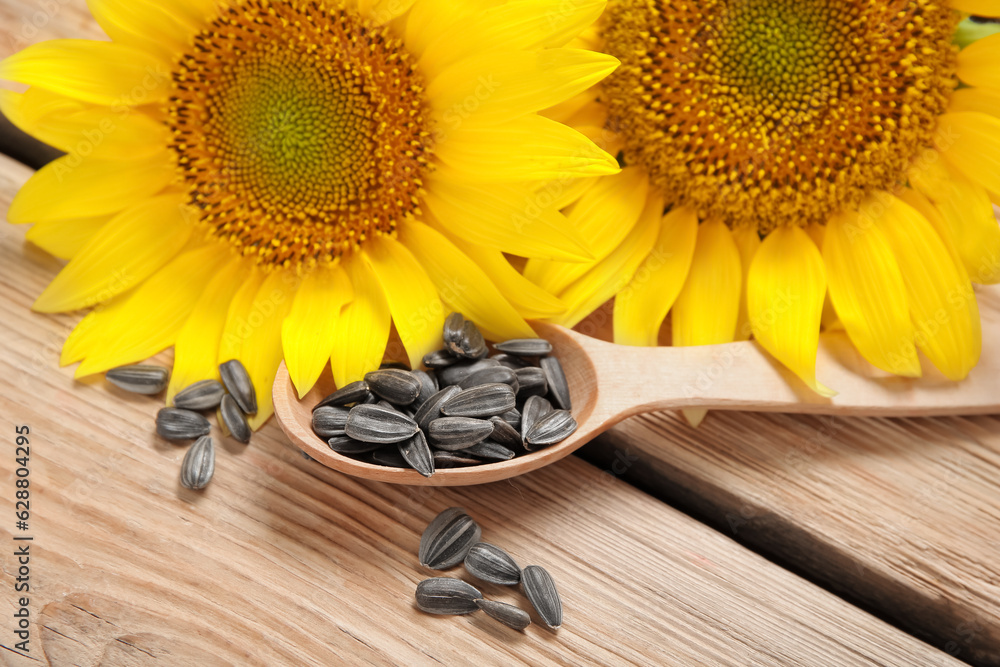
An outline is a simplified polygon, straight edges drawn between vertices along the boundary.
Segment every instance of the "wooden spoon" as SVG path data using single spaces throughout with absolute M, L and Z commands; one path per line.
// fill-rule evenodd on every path
M 815 394 L 753 342 L 686 348 L 668 347 L 642 348 L 613 345 L 558 326 L 534 324 L 539 335 L 551 341 L 567 375 L 578 429 L 569 439 L 545 449 L 507 461 L 465 468 L 440 469 L 428 479 L 413 471 L 363 463 L 334 453 L 311 429 L 311 409 L 335 388 L 328 378 L 299 401 L 284 365 L 279 368 L 272 395 L 278 422 L 293 443 L 322 464 L 351 475 L 384 482 L 415 485 L 458 486 L 497 481 L 528 472 L 561 459 L 623 419 L 646 412 L 690 408 L 824 414 L 847 416 L 920 416 L 1000 413 L 1000 320 L 983 318 L 984 349 L 980 363 L 965 381 L 947 381 L 930 368 L 920 380 L 883 375 L 863 361 L 843 334 L 824 334 L 818 359 L 818 378 L 840 394 L 829 400 Z

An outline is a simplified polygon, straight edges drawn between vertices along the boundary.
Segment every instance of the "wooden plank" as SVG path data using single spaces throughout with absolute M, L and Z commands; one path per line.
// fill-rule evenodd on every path
M 508 482 L 455 490 L 401 487 L 355 480 L 303 459 L 271 423 L 247 446 L 221 440 L 215 481 L 201 494 L 180 488 L 176 476 L 185 448 L 155 438 L 152 422 L 160 400 L 115 392 L 102 381 L 73 382 L 70 369 L 57 369 L 59 346 L 76 317 L 33 314 L 28 307 L 60 264 L 22 241 L 23 228 L 5 225 L 0 251 L 0 346 L 0 407 L 8 445 L 0 461 L 0 543 L 13 544 L 14 424 L 31 426 L 31 519 L 31 566 L 32 660 L 15 657 L 9 632 L 0 635 L 7 664 L 138 664 L 157 656 L 175 664 L 459 664 L 473 660 L 496 664 L 904 665 L 955 665 L 959 662 L 756 555 L 723 536 L 576 458 Z M 425 576 L 414 558 L 421 530 L 438 511 L 454 504 L 466 507 L 484 525 L 484 537 L 509 549 L 522 564 L 538 563 L 550 568 L 563 594 L 567 621 L 557 635 L 533 626 L 522 636 L 481 616 L 441 619 L 413 608 L 413 587 Z M 12 548 L 0 549 L 0 615 L 12 619 L 17 562 Z M 7 159 L 0 161 L 0 212 L 31 172 Z M 518 592 L 487 586 L 486 594 L 524 605 Z M 625 458 L 611 468 L 617 473 L 633 464 Z

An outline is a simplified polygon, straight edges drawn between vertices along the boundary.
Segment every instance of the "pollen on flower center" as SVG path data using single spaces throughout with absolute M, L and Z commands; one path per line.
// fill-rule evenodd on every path
M 289 266 L 331 262 L 378 234 L 393 234 L 399 221 L 419 210 L 422 175 L 429 167 L 430 143 L 424 114 L 423 83 L 401 41 L 338 3 L 246 0 L 228 5 L 194 40 L 192 50 L 180 58 L 173 74 L 174 90 L 168 111 L 179 167 L 201 220 L 211 231 L 266 266 Z
M 680 3 L 663 0 L 621 0 L 608 12 L 601 28 L 607 51 L 622 60 L 623 66 L 604 83 L 602 98 L 609 108 L 609 123 L 624 136 L 625 163 L 643 165 L 671 200 L 694 205 L 703 217 L 718 216 L 732 226 L 751 224 L 766 232 L 777 225 L 822 222 L 833 212 L 858 203 L 871 191 L 892 187 L 902 179 L 912 159 L 930 145 L 938 116 L 944 112 L 954 84 L 954 51 L 950 41 L 958 14 L 938 0 L 714 0 Z

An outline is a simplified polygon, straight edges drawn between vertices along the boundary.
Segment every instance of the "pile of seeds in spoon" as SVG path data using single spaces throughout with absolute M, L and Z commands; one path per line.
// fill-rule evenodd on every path
M 498 546 L 481 541 L 482 532 L 480 526 L 461 508 L 449 508 L 440 513 L 428 526 L 422 535 L 418 554 L 421 565 L 436 570 L 446 570 L 464 562 L 466 571 L 474 577 L 491 584 L 514 586 L 519 584 L 538 616 L 546 627 L 555 631 L 561 626 L 563 618 L 562 604 L 551 575 L 543 567 L 531 565 L 521 569 L 510 555 Z M 517 606 L 485 598 L 476 587 L 460 579 L 448 577 L 435 577 L 420 582 L 415 590 L 418 608 L 428 613 L 442 615 L 466 615 L 481 609 L 492 618 L 516 630 L 523 630 L 531 624 L 530 615 Z
M 445 321 L 443 333 L 444 348 L 423 357 L 425 369 L 412 371 L 390 365 L 367 374 L 364 380 L 348 384 L 321 401 L 313 410 L 312 428 L 335 452 L 369 463 L 415 470 L 428 478 L 439 468 L 462 467 L 508 460 L 556 444 L 576 431 L 567 381 L 559 360 L 551 355 L 552 345 L 542 338 L 510 340 L 495 344 L 493 355 L 478 327 L 459 313 L 452 313 Z

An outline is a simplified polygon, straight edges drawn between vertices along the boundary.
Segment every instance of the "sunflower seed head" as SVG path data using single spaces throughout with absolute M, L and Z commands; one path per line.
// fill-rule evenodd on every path
M 156 431 L 161 437 L 171 440 L 193 440 L 210 433 L 210 424 L 204 416 L 198 413 L 177 408 L 163 408 L 158 411 L 156 419 Z
M 457 454 L 477 457 L 483 459 L 496 461 L 511 460 L 516 454 L 514 451 L 490 439 L 485 440 L 458 452 Z
M 244 414 L 251 415 L 256 414 L 258 408 L 257 403 L 256 393 L 248 373 L 242 363 L 237 358 L 221 364 L 219 368 L 223 383 L 228 391 L 236 400 Z
M 106 371 L 106 379 L 117 387 L 130 392 L 147 395 L 152 395 L 160 393 L 167 387 L 169 380 L 169 371 L 165 368 L 152 365 L 134 365 L 118 367 Z
M 542 396 L 531 396 L 526 401 L 521 412 L 522 418 L 520 427 L 522 440 L 525 438 L 528 432 L 540 418 L 551 412 L 553 409 L 550 402 Z
M 474 466 L 484 464 L 483 460 L 469 455 L 462 452 L 454 452 L 439 450 L 435 450 L 433 454 L 436 468 L 454 468 Z
M 421 381 L 408 371 L 392 368 L 367 373 L 365 378 L 370 390 L 377 395 L 395 405 L 405 406 L 414 403 L 421 390 Z
M 533 339 L 516 339 L 505 341 L 496 345 L 495 348 L 500 351 L 511 355 L 515 355 L 521 357 L 538 357 L 547 355 L 552 352 L 552 346 L 547 340 L 539 338 Z
M 495 442 L 507 448 L 518 448 L 522 447 L 523 443 L 521 435 L 517 429 L 502 418 L 497 416 L 489 418 L 495 427 L 490 437 Z
M 527 367 L 515 371 L 519 385 L 518 394 L 518 398 L 522 399 L 532 396 L 544 396 L 548 390 L 547 381 L 544 372 L 541 368 L 535 367 Z
M 448 451 L 464 450 L 489 437 L 493 431 L 494 425 L 489 421 L 466 417 L 443 417 L 430 422 L 428 434 L 435 447 Z
M 443 386 L 456 385 L 473 373 L 487 367 L 500 366 L 499 362 L 492 359 L 481 359 L 473 361 L 465 360 L 448 367 L 437 370 L 439 383 Z
M 350 409 L 342 407 L 324 406 L 314 410 L 312 414 L 312 427 L 314 432 L 321 438 L 326 439 L 334 436 L 337 431 L 343 432 L 345 428 L 350 412 Z
M 444 570 L 462 562 L 472 546 L 480 541 L 482 528 L 461 508 L 449 508 L 440 513 L 427 527 L 422 535 L 418 555 L 421 564 L 432 569 Z
M 562 605 L 552 577 L 545 569 L 539 566 L 526 566 L 522 572 L 521 581 L 523 590 L 537 613 L 548 628 L 557 629 L 561 626 L 563 618 Z
M 215 463 L 214 443 L 210 436 L 206 435 L 201 437 L 188 449 L 182 462 L 180 480 L 182 485 L 188 489 L 197 490 L 203 489 L 210 481 L 214 473 Z
M 538 419 L 535 423 L 527 432 L 524 439 L 524 446 L 530 452 L 562 441 L 574 433 L 578 426 L 576 421 L 568 411 L 562 410 L 555 410 Z
M 348 384 L 329 395 L 320 402 L 317 406 L 313 408 L 315 410 L 321 407 L 332 406 L 342 407 L 365 401 L 370 395 L 367 383 L 362 380 Z
M 395 410 L 377 405 L 357 405 L 351 409 L 345 427 L 346 434 L 354 439 L 370 443 L 393 444 L 407 439 L 413 436 L 418 430 L 417 423 L 409 417 Z
M 218 407 L 225 392 L 221 383 L 213 379 L 208 379 L 197 382 L 187 387 L 175 395 L 173 401 L 174 407 L 191 410 L 210 410 Z
M 338 453 L 347 455 L 362 454 L 374 451 L 384 446 L 382 444 L 363 442 L 354 439 L 341 432 L 340 434 L 332 436 L 327 439 L 327 443 L 332 450 Z
M 218 411 L 218 417 L 220 426 L 224 427 L 226 434 L 245 444 L 249 443 L 252 435 L 247 419 L 233 397 L 227 393 L 222 398 Z
M 420 390 L 416 400 L 410 405 L 411 409 L 417 410 L 432 396 L 438 391 L 437 379 L 432 371 L 428 372 L 417 370 L 412 372 L 412 375 L 417 378 L 420 383 Z
M 482 611 L 492 618 L 515 630 L 522 631 L 528 627 L 531 623 L 529 614 L 516 606 L 501 602 L 481 598 L 474 601 Z
M 441 406 L 441 413 L 447 416 L 455 416 L 478 417 L 486 418 L 502 414 L 514 408 L 516 403 L 514 391 L 510 385 L 498 383 L 480 385 L 461 392 L 444 402 Z
M 472 373 L 459 382 L 458 386 L 463 389 L 467 389 L 484 384 L 500 383 L 510 385 L 512 389 L 516 394 L 519 388 L 517 376 L 512 369 L 502 366 L 494 366 L 490 367 L 486 367 Z
M 397 446 L 393 445 L 388 447 L 382 447 L 376 450 L 371 453 L 371 461 L 379 465 L 396 468 L 410 468 L 408 462 L 404 459 Z
M 552 401 L 556 407 L 566 410 L 572 410 L 569 386 L 561 364 L 557 358 L 553 357 L 545 357 L 540 360 L 540 365 L 545 375 L 549 391 Z
M 499 353 L 488 358 L 498 362 L 501 365 L 514 370 L 531 366 L 531 364 L 523 359 L 506 353 Z
M 420 428 L 427 432 L 430 422 L 441 416 L 440 405 L 462 391 L 458 386 L 449 386 L 443 388 L 430 397 L 417 411 L 414 417 Z
M 479 609 L 476 600 L 482 598 L 482 594 L 474 587 L 459 579 L 441 577 L 421 581 L 416 588 L 416 599 L 418 607 L 425 612 L 442 615 L 461 615 L 473 613 Z
M 398 444 L 398 448 L 399 452 L 405 461 L 420 474 L 425 477 L 431 477 L 435 470 L 433 454 L 422 431 L 418 431 L 413 437 Z
M 479 542 L 471 547 L 465 559 L 464 564 L 469 573 L 478 578 L 491 583 L 502 585 L 515 585 L 521 581 L 521 570 L 512 557 L 499 547 L 489 543 Z

